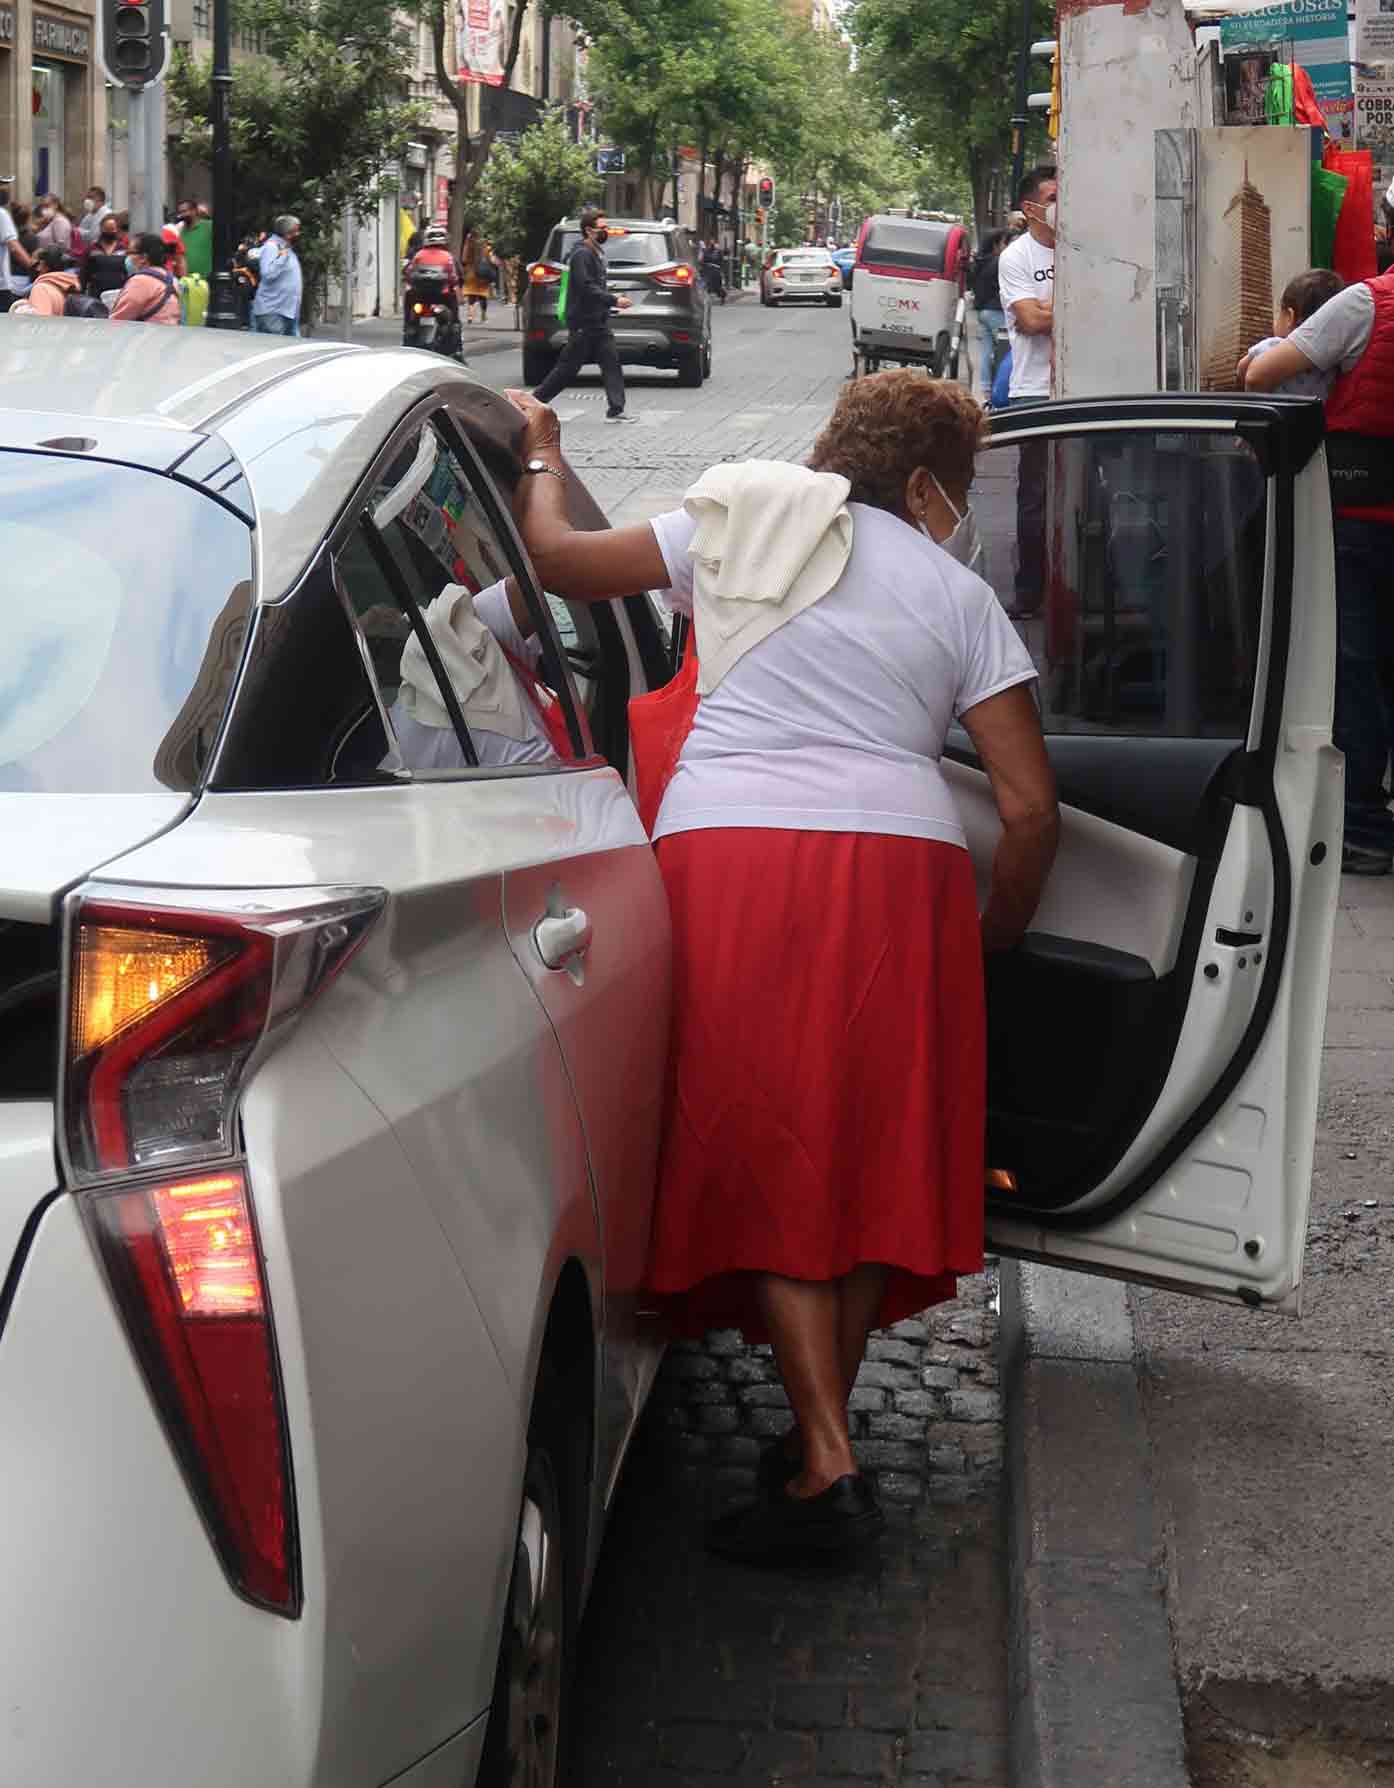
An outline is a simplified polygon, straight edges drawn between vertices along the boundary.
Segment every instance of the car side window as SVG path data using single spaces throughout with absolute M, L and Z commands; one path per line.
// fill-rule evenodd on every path
M 440 416 L 421 421 L 401 437 L 375 477 L 357 516 L 336 547 L 336 566 L 345 600 L 360 632 L 405 769 L 417 773 L 556 764 L 580 753 L 566 678 L 550 674 L 543 647 L 551 645 L 551 671 L 561 663 L 549 621 L 486 500 L 487 481 L 448 420 Z M 513 614 L 511 581 L 529 598 L 531 625 L 520 630 Z
M 1119 431 L 1027 435 L 1018 443 L 991 444 L 980 457 L 972 497 L 984 554 L 980 569 L 1017 625 L 1039 669 L 1042 720 L 1046 733 L 1242 739 L 1248 731 L 1255 682 L 1267 551 L 1267 480 L 1252 447 L 1230 431 Z
M 396 782 L 400 762 L 361 638 L 357 637 L 337 591 L 330 556 L 324 552 L 285 601 L 260 609 L 212 780 L 214 788 L 269 790 Z

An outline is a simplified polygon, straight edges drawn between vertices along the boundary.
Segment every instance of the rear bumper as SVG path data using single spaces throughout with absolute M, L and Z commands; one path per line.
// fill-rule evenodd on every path
M 674 324 L 671 333 L 667 328 L 618 324 L 612 320 L 611 325 L 621 363 L 674 364 L 700 349 L 700 324 L 686 322 Z M 554 327 L 544 343 L 524 340 L 529 349 L 557 355 L 565 348 L 570 335 L 566 329 Z M 672 339 L 672 332 L 687 334 L 689 339 L 680 343 Z
M 770 295 L 777 302 L 797 301 L 826 303 L 830 300 L 841 300 L 843 293 L 843 287 L 840 279 L 838 285 L 815 288 L 799 288 L 787 289 L 771 286 Z

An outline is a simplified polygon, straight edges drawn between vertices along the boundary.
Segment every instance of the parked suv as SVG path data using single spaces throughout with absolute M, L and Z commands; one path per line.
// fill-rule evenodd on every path
M 689 231 L 669 221 L 610 219 L 606 254 L 609 290 L 630 297 L 630 309 L 613 314 L 612 323 L 621 362 L 678 370 L 678 384 L 698 388 L 712 371 L 711 303 L 700 274 L 697 243 Z M 575 217 L 562 220 L 551 233 L 543 257 L 529 267 L 523 306 L 523 382 L 532 388 L 553 369 L 569 332 L 557 313 L 559 287 L 568 257 L 581 238 L 579 222 Z

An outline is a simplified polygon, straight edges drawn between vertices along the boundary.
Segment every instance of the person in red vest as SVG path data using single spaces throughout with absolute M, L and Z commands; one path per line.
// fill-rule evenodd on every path
M 447 283 L 441 296 L 451 311 L 455 335 L 459 335 L 459 293 L 462 277 L 460 266 L 448 248 L 448 233 L 444 225 L 434 224 L 425 229 L 422 246 L 407 262 L 404 277 L 406 289 L 410 290 L 413 273 L 418 270 L 440 269 L 447 273 Z
M 1351 284 L 1245 369 L 1246 390 L 1271 392 L 1294 375 L 1314 369 L 1338 375 L 1326 404 L 1327 448 L 1333 488 L 1338 638 L 1334 741 L 1346 756 L 1344 873 L 1382 875 L 1394 869 L 1394 820 L 1384 782 L 1394 747 L 1394 699 L 1385 670 L 1394 655 L 1394 271 Z

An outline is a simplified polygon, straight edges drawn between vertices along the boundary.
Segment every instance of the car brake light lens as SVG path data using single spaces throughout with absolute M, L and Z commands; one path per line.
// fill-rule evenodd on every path
M 683 263 L 674 267 L 654 272 L 651 277 L 655 283 L 670 288 L 691 287 L 694 283 L 693 269 Z
M 299 1569 L 288 1449 L 273 1334 L 245 1170 L 239 1163 L 220 1174 L 81 1193 L 81 1203 L 148 1385 L 214 1545 L 232 1584 L 246 1600 L 291 1617 L 300 1607 Z
M 241 1090 L 252 1062 L 349 960 L 385 904 L 381 889 L 319 890 L 296 902 L 282 891 L 209 895 L 207 908 L 99 898 L 80 890 L 67 901 L 68 1021 L 64 1047 L 62 1135 L 65 1166 L 156 1405 L 230 1583 L 246 1599 L 285 1615 L 299 1612 L 299 1574 L 289 1453 L 270 1305 L 238 1123 Z
M 419 302 L 413 303 L 413 311 L 415 315 L 420 316 L 425 314 L 426 306 Z
M 540 262 L 533 265 L 529 271 L 530 281 L 535 284 L 554 283 L 560 280 L 563 268 L 550 263 Z

